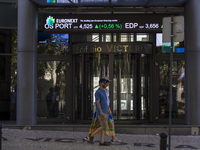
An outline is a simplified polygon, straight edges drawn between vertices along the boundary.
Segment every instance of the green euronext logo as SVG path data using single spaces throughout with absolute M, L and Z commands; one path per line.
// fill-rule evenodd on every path
M 47 0 L 47 3 L 56 3 L 56 0 Z
M 48 18 L 47 16 L 46 23 L 46 24 L 50 25 L 50 26 L 54 24 L 55 23 L 55 19 L 51 16 L 49 16 Z

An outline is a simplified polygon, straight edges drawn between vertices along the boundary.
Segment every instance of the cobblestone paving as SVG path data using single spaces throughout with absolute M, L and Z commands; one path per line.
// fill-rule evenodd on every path
M 90 144 L 81 140 L 88 134 L 87 132 L 55 131 L 34 130 L 22 129 L 24 130 L 16 129 L 2 129 L 2 150 L 160 150 L 160 135 L 144 135 L 122 134 L 116 134 L 116 137 L 122 141 L 122 143 L 117 145 L 106 146 L 106 147 L 99 146 L 99 135 L 95 135 L 95 144 Z M 171 150 L 187 150 L 200 149 L 200 136 L 171 136 Z M 111 137 L 105 137 L 105 142 L 110 142 Z

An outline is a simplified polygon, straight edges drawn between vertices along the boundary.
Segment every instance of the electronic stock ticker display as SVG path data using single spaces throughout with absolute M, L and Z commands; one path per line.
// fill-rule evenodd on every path
M 43 30 L 46 31 L 55 31 L 76 32 L 84 31 L 101 32 L 106 32 L 106 31 L 110 32 L 115 31 L 113 32 L 122 31 L 130 32 L 135 31 L 143 31 L 147 32 L 154 31 L 161 31 L 162 27 L 162 20 L 163 16 L 159 15 L 155 16 L 156 15 L 119 15 L 115 14 L 117 15 L 45 15 L 43 18 Z

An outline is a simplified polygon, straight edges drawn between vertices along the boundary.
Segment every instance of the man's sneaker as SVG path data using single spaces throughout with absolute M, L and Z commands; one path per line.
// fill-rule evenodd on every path
M 112 144 L 120 144 L 122 142 L 120 140 L 116 139 L 113 140 L 112 138 L 111 143 Z
M 105 143 L 101 143 L 100 141 L 99 146 L 110 146 L 110 144 L 103 142 Z
M 89 137 L 87 136 L 83 139 L 86 141 L 90 142 Z
M 90 135 L 89 136 L 89 142 L 93 144 L 94 143 L 93 140 L 95 138 Z

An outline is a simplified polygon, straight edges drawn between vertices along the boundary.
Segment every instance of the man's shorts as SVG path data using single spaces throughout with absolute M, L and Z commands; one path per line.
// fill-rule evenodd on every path
M 104 114 L 104 117 L 101 117 L 99 114 L 98 118 L 100 122 L 100 126 L 105 127 L 107 128 L 108 124 L 108 119 L 109 115 L 108 114 Z

